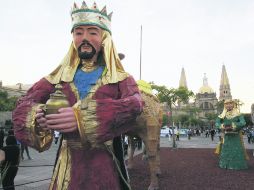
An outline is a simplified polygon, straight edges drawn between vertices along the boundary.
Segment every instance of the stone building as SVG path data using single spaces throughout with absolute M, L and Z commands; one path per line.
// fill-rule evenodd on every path
M 20 84 L 17 85 L 19 86 L 3 86 L 3 82 L 1 80 L 0 82 L 0 91 L 7 92 L 9 97 L 20 97 L 25 94 L 27 90 L 23 89 L 22 90 L 22 85 Z M 7 120 L 11 120 L 12 118 L 12 112 L 10 111 L 3 111 L 5 112 L 0 112 L 0 127 L 5 127 L 5 123 Z
M 1 80 L 0 82 L 0 91 L 4 91 L 7 92 L 9 97 L 19 97 L 25 94 L 27 90 L 28 89 L 24 89 L 22 88 L 22 84 L 20 83 L 17 84 L 17 86 L 3 86 L 3 84 Z
M 216 93 L 213 89 L 213 88 L 209 86 L 208 81 L 206 74 L 204 74 L 203 81 L 203 85 L 202 85 L 197 93 L 196 94 L 194 90 L 195 95 L 195 99 L 194 102 L 186 103 L 188 104 L 183 104 L 182 102 L 178 102 L 178 105 L 173 108 L 173 115 L 177 116 L 178 115 L 184 114 L 188 114 L 185 110 L 186 107 L 193 108 L 199 108 L 200 112 L 198 114 L 198 118 L 204 121 L 206 121 L 206 116 L 209 114 L 218 114 L 217 108 L 218 102 L 219 101 L 232 98 L 229 81 L 228 78 L 226 70 L 225 65 L 223 65 L 222 68 L 220 84 L 219 89 L 220 94 L 219 96 L 219 100 L 218 99 Z M 182 68 L 179 83 L 179 87 L 184 87 L 188 90 L 186 76 L 184 68 Z
M 195 107 L 199 108 L 202 111 L 199 113 L 199 117 L 201 118 L 205 118 L 207 113 L 216 114 L 217 114 L 217 107 L 218 99 L 217 99 L 215 91 L 208 85 L 208 79 L 206 76 L 206 74 L 204 74 L 203 80 L 203 84 L 196 95 L 195 104 L 194 102 Z

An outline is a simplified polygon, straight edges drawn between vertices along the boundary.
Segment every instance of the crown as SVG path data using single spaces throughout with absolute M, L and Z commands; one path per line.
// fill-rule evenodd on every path
M 226 99 L 225 101 L 224 99 L 224 104 L 230 103 L 234 103 L 235 101 L 231 99 Z
M 106 30 L 111 33 L 111 22 L 112 12 L 109 14 L 107 14 L 106 6 L 100 10 L 98 8 L 96 3 L 94 1 L 94 3 L 91 8 L 88 8 L 87 4 L 83 0 L 81 7 L 79 8 L 75 2 L 72 9 L 71 9 L 72 29 L 72 31 L 75 27 L 83 25 L 94 25 Z

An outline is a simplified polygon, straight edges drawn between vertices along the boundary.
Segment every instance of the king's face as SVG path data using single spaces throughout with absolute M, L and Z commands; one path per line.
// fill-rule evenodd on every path
M 225 105 L 225 109 L 226 107 L 227 111 L 229 111 L 233 110 L 234 106 L 234 103 L 232 102 L 227 103 Z
M 102 39 L 102 29 L 96 26 L 89 25 L 85 25 L 83 26 L 79 26 L 73 29 L 73 41 L 76 48 L 79 48 L 81 44 L 85 41 L 87 41 L 95 48 L 96 52 L 95 56 L 97 59 L 98 53 L 99 53 L 101 49 Z M 81 46 L 81 52 L 85 52 L 89 53 L 92 52 L 92 47 L 86 44 L 85 44 Z

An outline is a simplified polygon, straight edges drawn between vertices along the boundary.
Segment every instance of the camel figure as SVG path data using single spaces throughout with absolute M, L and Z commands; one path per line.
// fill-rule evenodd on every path
M 151 181 L 148 190 L 158 190 L 159 188 L 158 177 L 161 173 L 160 168 L 160 159 L 159 155 L 160 141 L 160 130 L 162 123 L 163 110 L 158 99 L 152 94 L 152 90 L 150 84 L 143 81 L 137 81 L 137 83 L 141 92 L 141 96 L 145 104 L 142 114 L 138 117 L 132 131 L 131 131 L 126 134 L 129 138 L 128 149 L 128 161 L 127 168 L 129 169 L 133 168 L 133 156 L 135 148 L 134 137 L 140 137 L 145 145 L 145 149 L 150 171 L 150 175 Z

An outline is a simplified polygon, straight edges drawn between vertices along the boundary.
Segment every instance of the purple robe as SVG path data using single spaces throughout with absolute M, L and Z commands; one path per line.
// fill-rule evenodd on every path
M 63 189 L 84 190 L 88 189 L 97 190 L 118 190 L 122 189 L 120 182 L 120 178 L 119 165 L 117 165 L 113 158 L 116 150 L 108 148 L 113 147 L 112 142 L 113 139 L 130 130 L 131 130 L 137 116 L 141 113 L 143 105 L 137 85 L 133 78 L 131 76 L 115 84 L 103 84 L 98 86 L 90 99 L 94 106 L 91 107 L 88 100 L 88 105 L 82 103 L 78 106 L 79 99 L 73 89 L 72 84 L 63 82 L 63 93 L 66 95 L 71 106 L 78 108 L 79 112 L 80 126 L 80 130 L 72 133 L 65 133 L 63 142 L 60 149 L 59 154 L 58 161 L 55 168 L 51 183 L 50 189 L 58 189 L 60 185 Z M 50 94 L 55 90 L 53 85 L 43 78 L 28 90 L 27 94 L 19 100 L 16 108 L 13 112 L 14 132 L 18 140 L 40 151 L 43 151 L 49 148 L 52 141 L 51 137 L 52 133 L 44 133 L 38 130 L 34 119 L 35 109 L 40 104 L 45 104 L 48 99 Z M 109 146 L 106 145 L 108 142 Z

